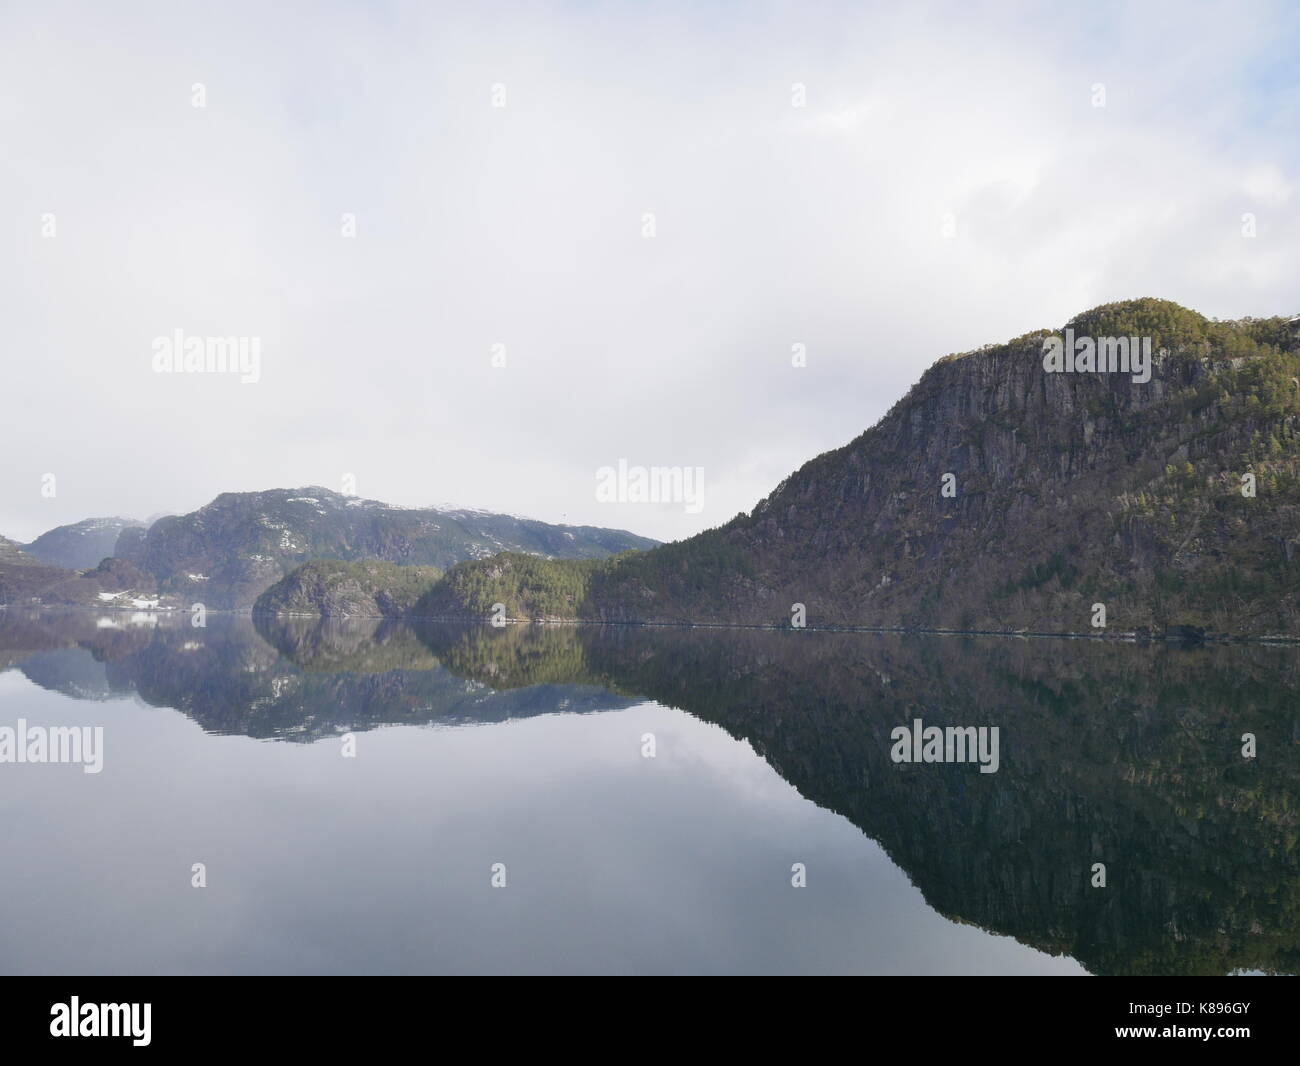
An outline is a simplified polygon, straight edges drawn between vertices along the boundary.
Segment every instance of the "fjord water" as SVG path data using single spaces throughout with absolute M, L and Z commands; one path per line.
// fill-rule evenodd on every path
M 0 764 L 1 876 L 0 967 L 7 973 L 1102 973 L 1295 972 L 1300 954 L 1300 741 L 1294 649 L 1258 646 L 1181 648 L 1088 641 L 623 627 L 472 627 L 209 617 L 205 629 L 166 615 L 0 610 L 0 726 L 103 726 L 103 771 L 87 775 L 78 765 Z M 920 718 L 926 725 L 998 727 L 1001 753 L 996 774 L 970 764 L 893 762 L 890 731 Z M 1242 734 L 1256 735 L 1256 758 L 1242 757 Z M 194 863 L 204 863 L 207 887 L 192 887 Z M 1094 864 L 1105 864 L 1106 887 L 1093 887 Z M 793 886 L 795 863 L 806 869 L 806 887 Z

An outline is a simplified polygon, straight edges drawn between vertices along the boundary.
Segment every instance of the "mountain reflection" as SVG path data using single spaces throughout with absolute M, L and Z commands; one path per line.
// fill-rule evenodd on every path
M 800 794 L 846 818 L 883 847 L 938 912 L 1054 954 L 1068 953 L 1096 974 L 1294 972 L 1300 967 L 1300 724 L 1295 693 L 1299 667 L 1293 649 L 1262 646 L 1206 646 L 1188 650 L 1104 642 L 672 628 L 525 626 L 492 627 L 210 616 L 206 629 L 191 628 L 187 618 L 0 610 L 0 669 L 17 668 L 36 684 L 85 700 L 135 695 L 146 703 L 178 709 L 209 732 L 302 742 L 383 725 L 491 723 L 536 714 L 617 709 L 648 699 L 689 713 L 749 742 Z M 928 725 L 997 726 L 1002 740 L 999 772 L 981 775 L 976 765 L 893 763 L 889 731 L 919 717 Z M 1107 887 L 1091 887 L 1093 864 L 1105 863 Z M 1256 737 L 1257 758 L 1241 755 L 1246 732 Z

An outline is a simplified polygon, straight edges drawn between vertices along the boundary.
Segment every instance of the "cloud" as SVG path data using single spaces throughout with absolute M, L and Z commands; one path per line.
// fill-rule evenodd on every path
M 1140 295 L 1166 296 L 1218 317 L 1292 313 L 1300 233 L 1295 219 L 1296 145 L 1281 120 L 1296 115 L 1297 89 L 1280 58 L 1295 51 L 1298 16 L 1284 5 L 1084 5 L 1072 13 L 1015 4 L 862 10 L 860 5 L 443 6 L 394 4 L 296 7 L 8 5 L 0 15 L 0 194 L 11 218 L 13 255 L 0 260 L 7 415 L 0 429 L 0 532 L 19 538 L 92 514 L 192 509 L 221 491 L 356 480 L 360 494 L 410 505 L 437 500 L 678 538 L 746 511 L 796 466 L 866 429 L 938 356 L 1052 325 L 1102 301 Z M 261 380 L 151 372 L 152 340 L 173 332 L 262 338 Z M 618 463 L 706 468 L 706 507 L 597 503 L 595 470 Z M 59 476 L 54 500 L 39 494 L 44 472 Z M 1241 237 L 1244 213 L 1257 216 L 1257 237 Z M 806 348 L 807 367 L 791 367 L 793 345 Z M 192 107 L 194 83 L 204 85 L 206 108 Z

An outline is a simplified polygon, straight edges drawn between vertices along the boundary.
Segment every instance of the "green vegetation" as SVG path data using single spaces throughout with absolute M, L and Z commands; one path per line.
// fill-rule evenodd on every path
M 504 605 L 506 617 L 516 619 L 576 619 L 617 621 L 636 614 L 643 599 L 662 596 L 668 603 L 684 599 L 713 609 L 724 610 L 728 593 L 735 583 L 753 577 L 752 565 L 743 552 L 726 542 L 721 530 L 712 530 L 684 542 L 665 545 L 649 552 L 628 551 L 605 560 L 550 560 L 510 552 L 454 566 L 416 607 L 414 614 L 425 617 L 487 617 L 498 603 Z
M 1052 553 L 1045 562 L 1032 564 L 1016 580 L 1007 582 L 1000 591 L 1002 595 L 1010 595 L 1015 592 L 1037 589 L 1046 584 L 1054 578 L 1059 580 L 1061 587 L 1068 589 L 1074 585 L 1079 576 L 1078 568 L 1068 562 L 1065 553 L 1058 551 Z
M 451 568 L 440 582 L 425 595 L 415 607 L 415 614 L 424 617 L 488 616 L 496 604 L 503 604 L 508 618 L 575 618 L 584 603 L 592 575 L 608 563 L 604 560 L 551 560 L 513 552 L 503 552 L 488 559 L 462 563 Z

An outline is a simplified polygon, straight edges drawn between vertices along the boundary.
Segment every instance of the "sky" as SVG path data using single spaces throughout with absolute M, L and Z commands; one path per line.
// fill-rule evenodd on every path
M 795 468 L 874 424 L 937 358 L 1063 323 L 1100 302 L 1143 296 L 1165 297 L 1217 318 L 1300 314 L 1300 6 L 1283 3 L 694 3 L 0 4 L 0 224 L 10 235 L 0 254 L 0 534 L 21 541 L 82 517 L 192 511 L 221 492 L 318 485 L 402 505 L 452 504 L 678 540 L 749 510 Z M 232 373 L 158 372 L 158 340 L 182 335 L 257 339 L 257 381 Z M 599 496 L 602 467 L 699 470 L 700 499 L 643 504 Z

